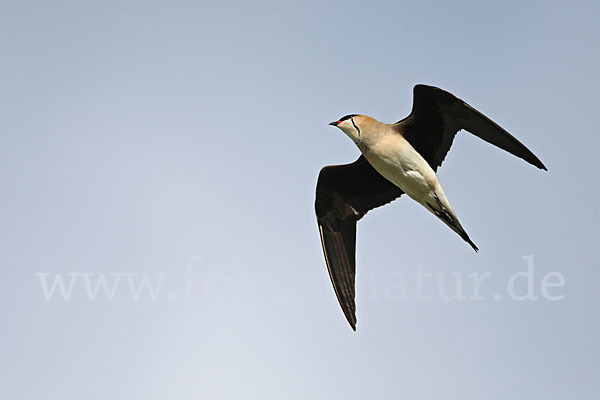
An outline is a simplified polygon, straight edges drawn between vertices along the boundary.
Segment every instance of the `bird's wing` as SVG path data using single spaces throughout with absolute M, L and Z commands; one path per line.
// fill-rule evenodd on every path
M 401 190 L 378 173 L 362 155 L 355 162 L 350 164 L 324 167 L 320 172 L 317 184 L 315 207 L 322 245 L 329 273 L 337 298 L 348 321 L 354 330 L 356 330 L 355 283 L 355 260 L 356 222 L 370 210 L 390 202 L 403 194 Z
M 466 130 L 486 141 L 546 171 L 544 164 L 528 149 L 524 145 L 493 121 L 460 99 L 445 91 L 435 87 L 424 85 L 415 85 L 414 90 L 413 108 L 410 115 L 396 124 L 398 129 L 417 151 L 421 154 L 434 170 L 441 165 L 451 146 L 457 132 L 462 129 Z

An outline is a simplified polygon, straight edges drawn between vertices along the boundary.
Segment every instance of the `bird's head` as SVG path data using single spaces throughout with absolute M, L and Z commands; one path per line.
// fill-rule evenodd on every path
M 355 114 L 349 114 L 339 119 L 338 121 L 332 122 L 329 125 L 335 126 L 342 130 L 342 131 L 356 143 L 357 143 L 361 140 L 361 136 L 363 133 L 363 129 L 368 122 L 369 118 L 363 115 Z

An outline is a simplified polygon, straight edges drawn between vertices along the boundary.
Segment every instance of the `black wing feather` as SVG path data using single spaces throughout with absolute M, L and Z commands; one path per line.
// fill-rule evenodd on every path
M 356 222 L 370 210 L 390 202 L 403 194 L 401 190 L 383 177 L 371 166 L 362 154 L 358 160 L 350 164 L 324 167 L 319 175 L 316 191 L 315 209 L 324 253 L 330 277 L 337 297 L 346 318 L 354 330 L 356 330 L 355 280 L 355 260 Z
M 425 85 L 415 85 L 414 90 L 413 109 L 409 116 L 396 124 L 402 134 L 430 165 L 435 171 L 441 165 L 451 146 L 457 132 L 462 129 L 466 130 L 484 140 L 532 164 L 541 169 L 547 169 L 544 165 L 528 148 L 493 121 L 460 99 L 442 89 Z

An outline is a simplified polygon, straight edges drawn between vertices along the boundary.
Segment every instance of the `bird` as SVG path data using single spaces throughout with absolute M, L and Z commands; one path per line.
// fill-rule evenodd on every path
M 358 222 L 368 211 L 386 204 L 405 194 L 423 206 L 457 234 L 477 252 L 478 248 L 460 223 L 447 198 L 436 174 L 437 169 L 441 166 L 458 132 L 463 129 L 543 170 L 547 170 L 546 166 L 522 143 L 493 121 L 462 100 L 445 90 L 432 86 L 417 84 L 413 90 L 413 103 L 411 113 L 405 118 L 393 124 L 384 123 L 366 115 L 350 114 L 328 124 L 340 128 L 356 145 L 362 154 L 354 163 L 326 166 L 320 170 L 316 187 L 315 210 L 325 261 L 336 296 L 344 314 L 352 329 L 356 332 L 355 277 L 356 227 Z

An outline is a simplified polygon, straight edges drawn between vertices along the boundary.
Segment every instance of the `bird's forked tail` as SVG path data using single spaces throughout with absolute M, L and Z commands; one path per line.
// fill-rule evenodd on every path
M 478 248 L 469 237 L 469 236 L 460 223 L 454 213 L 449 207 L 445 207 L 442 203 L 437 195 L 433 195 L 436 202 L 436 206 L 434 206 L 427 201 L 427 205 L 430 211 L 440 219 L 448 226 L 454 231 L 465 241 L 478 253 Z

